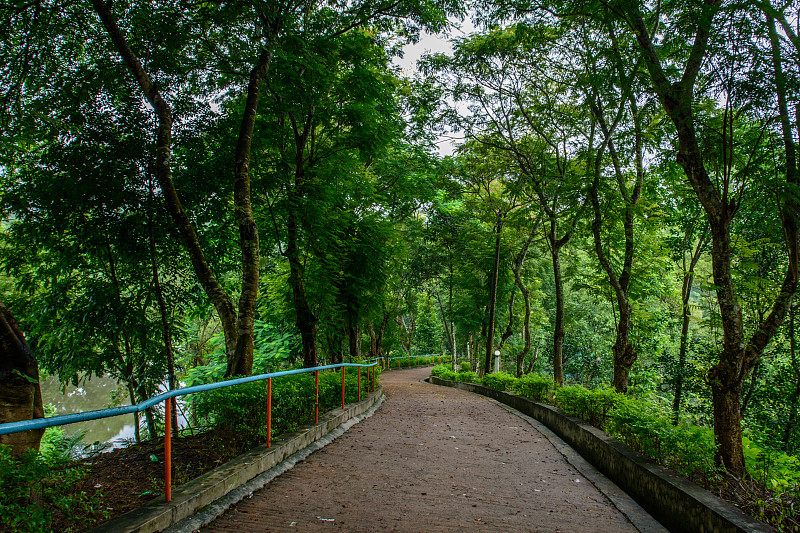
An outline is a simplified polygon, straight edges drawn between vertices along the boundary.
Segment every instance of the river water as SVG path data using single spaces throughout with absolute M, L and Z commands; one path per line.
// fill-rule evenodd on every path
M 56 377 L 51 376 L 41 381 L 43 403 L 55 405 L 56 410 L 55 415 L 62 415 L 102 409 L 111 407 L 112 393 L 120 387 L 113 378 L 94 376 L 77 387 L 68 384 L 65 389 Z M 84 430 L 83 444 L 108 443 L 113 448 L 125 446 L 134 440 L 134 415 L 130 414 L 61 426 L 67 435 L 72 435 Z M 178 397 L 178 423 L 181 428 L 188 426 L 184 414 L 184 402 Z M 127 391 L 123 391 L 123 405 L 129 405 Z M 144 420 L 143 412 L 140 417 Z
M 56 377 L 50 376 L 42 381 L 41 386 L 44 405 L 53 404 L 56 408 L 55 415 L 62 415 L 102 409 L 110 407 L 112 392 L 119 387 L 114 378 L 94 376 L 77 387 L 68 384 L 62 392 L 62 385 Z M 86 444 L 109 442 L 112 446 L 117 447 L 134 438 L 134 418 L 132 414 L 61 426 L 67 435 L 71 435 L 81 431 L 87 431 L 82 441 Z M 122 405 L 129 405 L 130 401 L 125 401 Z

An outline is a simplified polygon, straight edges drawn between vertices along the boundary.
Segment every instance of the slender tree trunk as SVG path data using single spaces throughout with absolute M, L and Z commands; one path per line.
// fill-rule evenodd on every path
M 792 439 L 792 434 L 797 421 L 798 411 L 798 403 L 800 400 L 800 366 L 797 359 L 795 335 L 795 307 L 793 303 L 789 310 L 790 321 L 789 326 L 790 353 L 792 368 L 796 376 L 795 388 L 789 399 L 789 413 L 782 440 L 783 444 L 783 448 L 786 453 L 791 453 L 792 449 L 791 443 Z
M 317 318 L 312 311 L 307 298 L 303 275 L 303 266 L 300 255 L 298 240 L 299 227 L 296 217 L 292 209 L 287 218 L 287 224 L 288 234 L 286 252 L 290 267 L 290 273 L 289 280 L 292 291 L 296 317 L 296 324 L 300 332 L 303 346 L 304 366 L 308 368 L 317 366 Z
M 616 391 L 622 393 L 627 392 L 629 384 L 629 372 L 637 357 L 636 349 L 630 341 L 630 331 L 632 320 L 632 306 L 629 300 L 628 290 L 634 258 L 634 222 L 633 209 L 639 201 L 644 180 L 642 136 L 635 99 L 630 97 L 630 109 L 633 116 L 636 166 L 636 178 L 633 190 L 629 192 L 618 155 L 611 135 L 616 125 L 608 126 L 598 103 L 593 104 L 593 111 L 602 132 L 604 139 L 594 159 L 594 178 L 589 194 L 594 211 L 592 231 L 596 255 L 601 266 L 606 273 L 610 284 L 615 294 L 619 318 L 616 325 L 616 338 L 612 349 L 614 366 L 613 385 Z M 625 242 L 623 264 L 621 271 L 618 276 L 603 248 L 601 232 L 603 221 L 599 197 L 601 174 L 601 157 L 607 147 L 614 166 L 619 193 L 624 203 L 623 228 Z
M 160 282 L 153 226 L 153 207 L 152 200 L 148 216 L 148 228 L 151 258 L 151 264 L 154 287 L 161 320 L 165 356 L 166 356 L 168 379 L 168 386 L 170 390 L 177 388 L 175 373 L 174 354 L 172 347 L 169 317 L 166 304 Z M 178 428 L 177 407 L 176 397 L 171 399 L 172 407 L 172 418 L 171 422 L 173 428 Z M 155 197 L 151 187 L 151 200 Z
M 625 4 L 624 9 L 637 40 L 654 89 L 668 115 L 676 127 L 678 142 L 677 162 L 683 169 L 707 215 L 711 229 L 713 278 L 722 321 L 723 345 L 719 361 L 709 371 L 713 405 L 715 438 L 717 446 L 716 461 L 737 477 L 745 474 L 740 413 L 742 388 L 744 382 L 786 314 L 789 302 L 797 287 L 798 242 L 797 233 L 797 205 L 792 199 L 788 200 L 783 211 L 783 221 L 790 266 L 769 314 L 748 341 L 745 337 L 744 328 L 731 273 L 730 222 L 738 207 L 735 197 L 731 199 L 726 185 L 721 192 L 706 172 L 694 124 L 693 109 L 694 85 L 706 54 L 713 18 L 720 4 L 720 0 L 707 0 L 706 20 L 699 22 L 685 70 L 679 83 L 671 83 L 664 71 L 658 53 L 637 5 L 633 3 Z M 767 22 L 773 47 L 773 63 L 787 158 L 794 155 L 794 144 L 787 132 L 788 118 L 786 111 L 780 60 L 774 26 Z M 796 161 L 786 165 L 787 186 L 798 186 Z
M 140 423 L 140 414 L 138 411 L 133 413 L 134 417 L 134 438 L 137 443 L 141 442 Z M 137 397 L 133 383 L 132 379 L 128 379 L 126 383 L 129 395 L 129 399 L 132 405 L 138 403 Z
M 368 325 L 369 326 L 370 346 L 370 350 L 369 354 L 371 360 L 377 357 L 377 335 L 375 331 L 374 324 L 370 321 Z
M 701 255 L 702 250 L 707 242 L 708 229 L 708 225 L 706 224 L 695 247 L 687 270 L 686 266 L 685 255 L 683 260 L 684 264 L 684 275 L 682 287 L 682 323 L 677 373 L 674 398 L 673 403 L 673 424 L 677 425 L 679 420 L 686 360 L 688 348 L 688 335 L 691 316 L 689 305 L 693 285 L 694 273 L 694 269 Z M 690 228 L 685 236 L 684 242 L 688 241 Z
M 388 323 L 391 316 L 390 312 L 384 310 L 382 321 L 376 337 L 376 356 L 381 356 L 384 354 L 383 345 L 383 341 Z
M 239 231 L 239 241 L 241 252 L 242 276 L 241 287 L 236 324 L 235 353 L 228 360 L 226 376 L 245 375 L 252 374 L 254 351 L 254 321 L 259 282 L 260 266 L 260 253 L 258 229 L 254 219 L 251 201 L 250 157 L 253 134 L 261 88 L 271 61 L 271 50 L 266 49 L 261 52 L 257 61 L 250 73 L 244 110 L 234 155 L 234 202 L 235 218 Z
M 2 302 L 0 302 L 0 423 L 6 423 L 44 418 L 44 411 L 39 379 L 38 365 L 15 318 Z M 44 430 L 33 430 L 0 436 L 0 444 L 11 445 L 11 455 L 20 456 L 30 449 L 38 450 Z
M 524 361 L 532 346 L 530 330 L 531 304 L 530 303 L 530 292 L 524 285 L 518 273 L 515 276 L 515 281 L 523 296 L 525 311 L 523 323 L 523 334 L 524 346 L 517 356 L 517 361 L 516 369 L 517 377 L 521 377 L 523 374 L 523 367 Z
M 443 327 L 447 338 L 447 342 L 451 345 L 451 351 L 454 351 L 455 342 L 453 329 L 452 328 L 452 323 L 448 319 L 445 309 L 438 291 L 434 291 L 436 296 L 437 302 L 439 306 Z M 452 300 L 452 291 L 451 293 L 451 302 Z
M 540 347 L 536 346 L 534 349 L 533 356 L 527 367 L 525 372 L 526 374 L 531 373 L 538 357 L 538 355 Z
M 489 315 L 486 338 L 486 346 L 484 368 L 484 375 L 491 373 L 492 358 L 494 357 L 494 334 L 497 297 L 497 289 L 499 274 L 500 253 L 501 247 L 502 218 L 499 215 L 496 224 L 496 231 L 495 246 L 493 268 L 490 280 L 489 311 Z
M 539 221 L 538 219 L 535 224 L 518 255 L 515 259 L 512 270 L 514 275 L 515 284 L 519 289 L 523 297 L 525 308 L 525 315 L 523 323 L 523 330 L 524 348 L 516 355 L 516 373 L 517 377 L 521 377 L 524 360 L 531 348 L 530 327 L 530 317 L 531 313 L 530 304 L 530 295 L 528 290 L 522 282 L 521 273 L 529 248 L 537 232 Z M 513 294 L 510 304 L 510 311 L 511 317 L 503 341 L 510 337 L 513 324 Z
M 163 98 L 113 18 L 109 4 L 102 0 L 91 0 L 94 8 L 120 56 L 154 110 L 158 121 L 156 136 L 156 157 L 153 169 L 163 194 L 166 205 L 190 258 L 198 280 L 217 311 L 225 338 L 227 362 L 226 375 L 250 374 L 252 370 L 253 344 L 253 325 L 260 261 L 257 229 L 254 221 L 250 199 L 250 148 L 260 89 L 269 67 L 271 52 L 263 50 L 250 74 L 247 97 L 237 145 L 234 166 L 234 210 L 239 231 L 242 256 L 242 281 L 238 315 L 230 297 L 217 280 L 206 259 L 193 225 L 184 211 L 173 182 L 171 172 L 171 131 L 173 123 L 171 107 Z M 278 29 L 270 28 L 273 33 Z
M 556 311 L 554 332 L 553 339 L 553 365 L 554 381 L 559 385 L 564 385 L 563 362 L 563 346 L 565 335 L 564 312 L 564 298 L 563 281 L 560 260 L 560 246 L 551 246 L 551 253 L 553 268 L 556 302 Z
M 361 334 L 360 327 L 356 324 L 348 324 L 347 331 L 348 329 L 349 355 L 352 360 L 357 360 L 361 358 Z

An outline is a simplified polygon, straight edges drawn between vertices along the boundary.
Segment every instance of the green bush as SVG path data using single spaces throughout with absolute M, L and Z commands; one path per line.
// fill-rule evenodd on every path
M 683 475 L 698 475 L 706 477 L 712 475 L 715 470 L 713 459 L 715 448 L 713 433 L 710 429 L 685 424 L 673 425 L 670 412 L 651 403 L 628 398 L 616 401 L 615 407 L 610 411 L 607 429 L 610 433 L 641 453 L 672 468 Z
M 530 398 L 537 401 L 544 402 L 552 402 L 552 396 L 554 388 L 554 382 L 550 377 L 537 374 L 527 374 L 517 380 L 513 387 L 513 392 Z
M 617 393 L 613 389 L 605 387 L 594 389 L 588 389 L 577 385 L 560 387 L 555 390 L 555 403 L 570 415 L 579 417 L 597 427 L 604 428 L 607 420 L 609 411 L 615 406 L 615 402 L 619 402 L 626 397 Z
M 456 377 L 456 381 L 472 383 L 476 384 L 480 384 L 481 380 L 478 375 L 474 372 L 470 371 L 466 371 L 462 372 L 458 372 L 455 377 Z
M 80 444 L 81 435 L 71 437 L 65 436 L 61 428 L 50 428 L 45 432 L 39 452 L 31 451 L 21 457 L 12 457 L 10 446 L 0 444 L 0 528 L 0 532 L 53 532 L 52 519 L 54 514 L 68 515 L 72 509 L 79 507 L 95 509 L 94 516 L 99 521 L 107 517 L 107 510 L 96 500 L 102 496 L 89 497 L 85 493 L 71 494 L 74 485 L 86 476 L 84 466 L 72 461 L 76 451 L 76 444 Z
M 192 400 L 194 414 L 200 423 L 212 427 L 245 447 L 250 447 L 267 441 L 267 412 L 268 382 L 264 380 L 198 393 Z M 272 380 L 272 436 L 295 430 L 302 425 L 313 421 L 315 401 L 315 382 L 313 373 L 279 377 Z M 341 406 L 341 370 L 319 373 L 319 409 L 321 413 Z M 345 402 L 350 403 L 358 400 L 358 368 L 347 368 L 345 376 Z M 361 369 L 361 385 L 362 399 L 366 396 L 368 387 L 366 370 Z
M 459 363 L 459 370 L 462 372 L 468 371 L 472 368 L 470 368 L 470 363 L 466 361 L 463 361 Z
M 456 373 L 449 368 L 449 366 L 442 364 L 435 366 L 431 369 L 431 375 L 447 380 L 454 381 L 456 380 Z
M 785 492 L 800 486 L 800 459 L 786 454 L 780 451 L 761 446 L 747 437 L 743 437 L 743 447 L 745 462 L 748 471 L 756 480 L 772 490 L 779 492 Z
M 518 380 L 516 377 L 506 372 L 501 371 L 488 374 L 484 376 L 482 381 L 485 386 L 502 391 L 512 391 Z

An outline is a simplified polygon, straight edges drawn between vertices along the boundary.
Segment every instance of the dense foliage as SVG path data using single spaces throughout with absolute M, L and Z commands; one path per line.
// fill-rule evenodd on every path
M 456 377 L 579 407 L 583 393 L 594 395 L 588 405 L 615 405 L 588 415 L 652 454 L 679 441 L 700 443 L 668 460 L 680 470 L 704 470 L 709 460 L 735 477 L 766 479 L 751 467 L 754 448 L 776 457 L 800 454 L 800 357 L 796 351 L 794 297 L 800 277 L 800 115 L 800 13 L 795 2 L 523 0 L 365 2 L 225 1 L 195 5 L 182 0 L 121 2 L 9 1 L 0 7 L 0 297 L 31 344 L 27 367 L 0 351 L 0 380 L 12 385 L 40 370 L 76 384 L 92 375 L 111 374 L 131 403 L 183 382 L 366 358 L 446 353 L 453 357 Z M 468 12 L 478 31 L 449 40 L 453 51 L 425 55 L 414 73 L 403 72 L 393 62 L 421 33 L 446 31 Z M 136 422 L 137 440 L 160 432 L 159 412 Z M 0 421 L 32 417 L 30 405 L 0 412 Z M 655 437 L 642 433 L 639 416 L 658 421 Z M 651 398 L 654 412 L 619 398 Z M 442 156 L 436 148 L 455 137 L 454 154 Z

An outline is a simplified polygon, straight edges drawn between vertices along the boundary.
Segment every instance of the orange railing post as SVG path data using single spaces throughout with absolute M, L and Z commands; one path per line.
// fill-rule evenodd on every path
M 165 401 L 165 440 L 164 444 L 165 462 L 165 498 L 166 502 L 171 502 L 171 408 L 172 398 L 167 398 Z
M 372 387 L 373 393 L 376 389 L 375 380 L 376 370 L 377 369 L 373 368 L 372 377 Z
M 318 423 L 319 407 L 319 369 L 315 373 L 315 424 Z
M 345 367 L 341 367 L 342 392 L 341 390 L 342 398 L 342 409 L 344 409 L 345 405 Z
M 361 367 L 357 367 L 358 369 L 358 373 L 357 371 L 358 377 L 358 401 L 361 401 Z
M 268 378 L 267 383 L 268 392 L 267 403 L 267 446 L 271 448 L 271 435 L 272 413 L 272 378 Z

